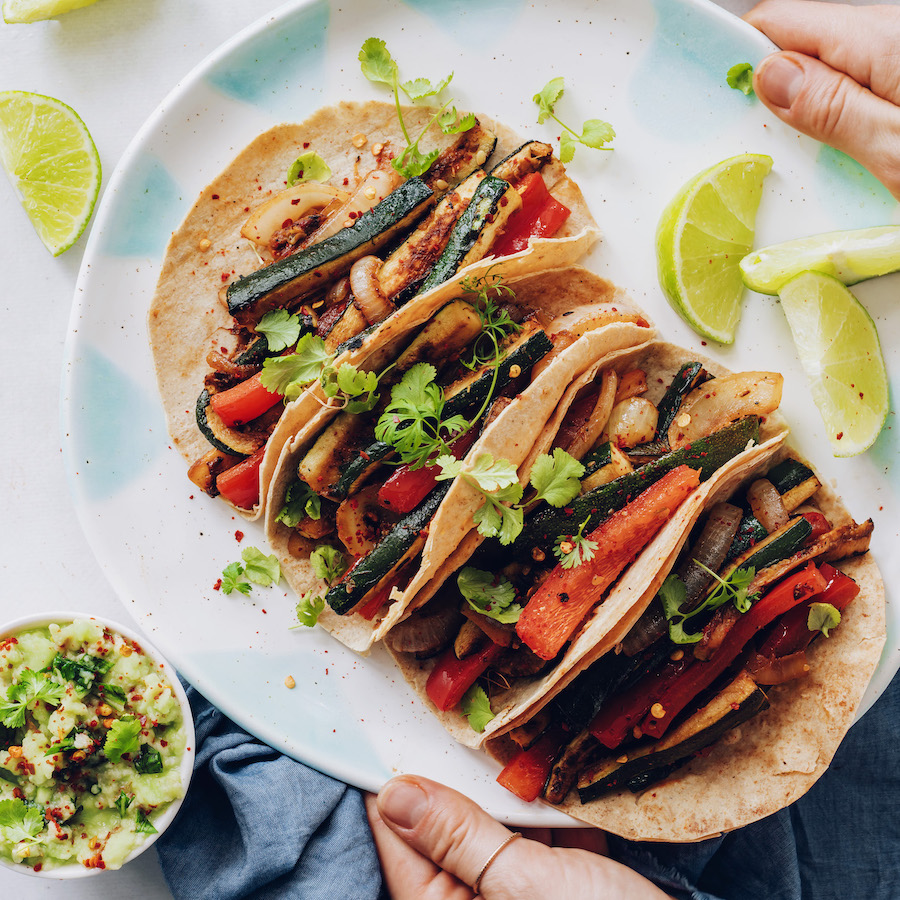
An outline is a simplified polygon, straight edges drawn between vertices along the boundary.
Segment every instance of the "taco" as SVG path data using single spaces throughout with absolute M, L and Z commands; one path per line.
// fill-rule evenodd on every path
M 324 338 L 327 351 L 341 358 L 367 341 L 378 343 L 378 324 L 488 254 L 518 260 L 535 256 L 543 269 L 575 261 L 599 236 L 581 194 L 547 144 L 520 141 L 506 129 L 483 118 L 460 135 L 428 134 L 439 155 L 426 173 L 405 179 L 390 165 L 405 143 L 392 104 L 348 103 L 322 109 L 302 123 L 276 126 L 255 139 L 201 194 L 168 246 L 149 317 L 150 340 L 172 441 L 190 464 L 189 477 L 207 494 L 221 496 L 249 519 L 258 516 L 283 443 L 317 413 L 325 399 L 317 390 L 285 399 L 262 375 L 263 366 L 308 333 Z M 434 111 L 414 107 L 403 114 L 408 128 L 422 129 Z
M 662 587 L 645 593 L 642 616 L 626 635 L 610 635 L 601 644 L 602 653 L 561 692 L 548 692 L 507 734 L 492 741 L 488 749 L 506 764 L 498 780 L 527 800 L 542 796 L 576 817 L 633 840 L 696 841 L 742 826 L 777 811 L 801 796 L 823 774 L 848 728 L 879 659 L 885 638 L 884 591 L 878 567 L 867 552 L 873 521 L 856 523 L 837 497 L 789 447 L 781 446 L 734 472 L 716 478 L 701 510 L 686 510 L 677 517 L 684 547 L 661 568 Z
M 408 600 L 418 594 L 454 548 L 453 534 L 464 535 L 473 525 L 457 501 L 456 461 L 465 468 L 487 460 L 516 480 L 543 423 L 558 405 L 574 372 L 611 353 L 645 342 L 653 334 L 648 322 L 613 285 L 579 267 L 521 274 L 528 260 L 504 260 L 478 265 L 397 313 L 381 330 L 382 342 L 357 362 L 362 371 L 380 372 L 377 402 L 362 414 L 326 408 L 285 445 L 267 501 L 266 536 L 289 584 L 304 598 L 318 597 L 319 623 L 352 648 L 364 652 L 403 614 Z M 339 562 L 326 570 L 323 555 Z
M 469 746 L 479 746 L 561 687 L 597 655 L 605 640 L 639 616 L 638 605 L 684 538 L 677 517 L 700 507 L 720 474 L 734 471 L 782 441 L 787 432 L 778 412 L 782 380 L 777 373 L 754 372 L 734 374 L 668 343 L 650 343 L 598 357 L 558 393 L 562 395 L 520 471 L 521 484 L 539 484 L 539 457 L 571 459 L 575 491 L 557 507 L 525 500 L 526 517 L 519 536 L 507 544 L 485 537 L 469 524 L 483 498 L 465 482 L 453 486 L 455 529 L 442 508 L 433 526 L 453 549 L 427 582 L 421 579 L 405 611 L 407 616 L 384 639 L 408 681 L 427 701 L 453 736 Z M 493 716 L 485 728 L 473 728 L 467 713 L 475 686 L 482 685 L 481 710 Z

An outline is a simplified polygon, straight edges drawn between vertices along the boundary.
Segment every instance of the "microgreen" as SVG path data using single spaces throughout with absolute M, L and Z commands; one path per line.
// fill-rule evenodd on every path
M 565 569 L 573 568 L 593 559 L 598 546 L 598 543 L 583 536 L 583 531 L 591 517 L 587 517 L 582 523 L 575 535 L 559 537 L 554 547 L 554 553 Z
M 451 111 L 444 111 L 451 101 L 446 101 L 413 141 L 408 131 L 400 104 L 400 91 L 406 94 L 410 101 L 414 102 L 439 95 L 451 82 L 454 73 L 435 83 L 421 77 L 401 82 L 399 78 L 399 68 L 382 39 L 371 37 L 364 42 L 358 55 L 362 73 L 370 81 L 387 85 L 392 89 L 399 123 L 407 145 L 392 163 L 395 170 L 406 177 L 418 176 L 426 173 L 440 153 L 437 149 L 424 153 L 419 149 L 419 143 L 436 120 L 444 134 L 452 134 L 467 130 L 475 124 L 474 115 L 460 116 L 454 107 Z
M 744 62 L 733 65 L 728 71 L 726 75 L 726 81 L 729 87 L 740 91 L 749 97 L 753 92 L 753 68 L 752 64 Z
M 501 623 L 516 623 L 523 608 L 515 602 L 516 596 L 514 587 L 507 578 L 468 566 L 461 569 L 457 577 L 457 587 L 472 609 Z
M 464 694 L 460 704 L 461 711 L 466 717 L 471 727 L 478 733 L 482 733 L 487 725 L 495 716 L 491 709 L 490 701 L 484 689 L 479 684 L 475 684 Z
M 807 622 L 808 631 L 820 631 L 827 638 L 831 629 L 837 627 L 841 621 L 841 613 L 836 607 L 829 603 L 815 602 L 810 604 Z
M 513 321 L 507 309 L 501 307 L 492 294 L 514 298 L 515 294 L 512 288 L 502 283 L 502 275 L 489 273 L 479 277 L 469 277 L 460 282 L 464 292 L 477 295 L 474 306 L 479 316 L 481 324 L 481 332 L 474 342 L 471 359 L 463 362 L 466 367 L 473 370 L 487 364 L 498 364 L 500 357 L 500 345 L 510 335 L 521 330 L 521 326 Z
M 560 160 L 564 163 L 570 162 L 574 156 L 576 145 L 580 144 L 595 149 L 610 150 L 613 148 L 604 146 L 615 138 L 615 131 L 609 123 L 598 119 L 589 119 L 583 123 L 581 134 L 565 124 L 554 113 L 555 105 L 564 94 L 564 79 L 557 76 L 548 82 L 540 92 L 534 95 L 533 100 L 539 107 L 538 124 L 543 124 L 549 117 L 564 129 L 560 137 Z
M 324 159 L 314 151 L 307 151 L 299 156 L 291 165 L 287 174 L 287 182 L 289 186 L 308 181 L 325 182 L 331 177 L 332 171 Z
M 27 708 L 36 702 L 43 701 L 55 706 L 60 703 L 65 688 L 46 673 L 35 672 L 29 668 L 25 668 L 16 682 L 9 687 L 5 701 L 0 699 L 0 723 L 9 728 L 17 728 L 25 725 Z

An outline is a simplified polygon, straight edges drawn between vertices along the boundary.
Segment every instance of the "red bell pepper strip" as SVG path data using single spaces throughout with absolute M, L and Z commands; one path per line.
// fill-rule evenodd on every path
M 503 769 L 497 779 L 498 783 L 528 803 L 534 801 L 542 792 L 554 763 L 566 741 L 567 735 L 561 725 L 557 724 L 546 731 L 529 747 L 518 752 Z
M 505 230 L 491 249 L 491 253 L 497 256 L 505 256 L 527 248 L 530 237 L 550 237 L 558 231 L 570 215 L 570 209 L 552 197 L 539 173 L 531 173 L 523 179 L 518 189 L 522 202 L 521 207 L 510 216 Z
M 261 384 L 261 373 L 257 373 L 244 381 L 227 390 L 213 394 L 210 400 L 210 406 L 228 427 L 234 427 L 251 421 L 266 412 L 284 398 L 279 394 L 268 390 Z
M 681 677 L 675 680 L 659 698 L 658 703 L 662 708 L 658 717 L 653 715 L 653 708 L 640 726 L 643 734 L 656 738 L 661 737 L 676 716 L 702 691 L 711 685 L 715 680 L 736 658 L 753 635 L 792 608 L 824 590 L 826 583 L 825 578 L 811 562 L 807 568 L 788 576 L 757 602 L 737 620 L 709 661 L 694 660 Z
M 597 544 L 593 560 L 568 569 L 558 564 L 525 606 L 516 625 L 516 631 L 525 644 L 544 660 L 553 659 L 571 637 L 590 610 L 601 600 L 605 592 L 625 568 L 651 540 L 687 497 L 699 485 L 699 471 L 682 465 L 669 472 L 592 531 L 587 537 Z
M 415 509 L 437 484 L 436 476 L 440 473 L 440 468 L 435 465 L 414 469 L 407 464 L 399 467 L 384 483 L 378 492 L 378 503 L 383 507 L 404 515 Z M 462 459 L 474 443 L 477 436 L 477 430 L 473 427 L 450 445 L 451 452 L 456 459 Z
M 502 646 L 489 642 L 484 648 L 460 660 L 456 656 L 453 646 L 449 647 L 440 658 L 431 672 L 426 683 L 426 694 L 440 711 L 447 711 L 456 707 L 466 692 L 475 682 L 504 651 Z
M 827 519 L 822 513 L 815 511 L 808 511 L 801 514 L 812 527 L 812 531 L 806 543 L 810 544 L 819 537 L 832 529 L 831 525 Z
M 393 581 L 377 589 L 372 595 L 369 600 L 363 603 L 357 610 L 362 617 L 371 621 L 385 604 L 388 602 L 390 593 L 394 586 Z
M 819 633 L 808 629 L 809 606 L 814 602 L 829 603 L 842 613 L 852 600 L 859 594 L 860 588 L 853 579 L 827 564 L 821 564 L 820 571 L 828 583 L 821 594 L 812 597 L 805 603 L 791 610 L 780 619 L 759 651 L 759 656 L 769 659 L 777 659 L 790 655 L 806 648 Z
M 652 706 L 674 681 L 685 671 L 692 659 L 689 655 L 684 654 L 680 660 L 667 662 L 663 668 L 643 678 L 630 689 L 606 702 L 589 726 L 591 734 L 607 747 L 611 749 L 618 747 L 646 715 Z
M 252 455 L 219 474 L 216 479 L 216 487 L 220 495 L 234 505 L 242 509 L 251 509 L 259 503 L 260 495 L 259 471 L 265 452 L 265 445 Z

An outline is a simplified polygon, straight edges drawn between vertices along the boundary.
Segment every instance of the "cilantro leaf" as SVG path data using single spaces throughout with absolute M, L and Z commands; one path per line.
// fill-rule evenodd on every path
M 403 175 L 408 178 L 420 176 L 426 173 L 439 155 L 439 151 L 435 149 L 427 153 L 422 153 L 418 148 L 418 140 L 404 149 L 399 156 L 392 161 L 392 166 Z
M 135 769 L 139 774 L 158 774 L 162 773 L 164 768 L 160 752 L 150 744 L 145 743 L 141 745 L 139 757 L 134 761 Z
M 51 664 L 52 670 L 58 674 L 62 680 L 73 684 L 77 692 L 82 696 L 88 693 L 94 685 L 98 677 L 106 674 L 113 665 L 113 660 L 93 656 L 83 653 L 72 659 L 58 653 Z
M 372 37 L 365 40 L 358 55 L 363 75 L 370 81 L 394 87 L 398 74 L 398 68 L 383 40 Z
M 222 578 L 221 589 L 224 594 L 229 595 L 236 590 L 246 595 L 250 593 L 251 586 L 245 577 L 244 568 L 239 562 L 235 561 L 226 566 L 222 573 Z
M 517 504 L 521 499 L 523 491 L 519 483 L 491 494 L 485 494 L 485 500 L 481 507 L 474 513 L 473 518 L 479 533 L 487 537 L 497 537 L 502 545 L 510 545 L 521 532 L 524 524 L 524 512 L 518 505 L 509 506 L 508 503 Z
M 726 75 L 726 82 L 728 86 L 734 89 L 739 90 L 747 96 L 753 94 L 753 68 L 752 64 L 746 62 L 736 64 L 730 67 Z
M 571 536 L 561 536 L 557 539 L 554 549 L 554 553 L 560 561 L 564 569 L 568 569 L 576 567 L 593 559 L 599 543 L 583 536 L 583 531 L 589 520 L 589 516 L 581 525 L 577 533 Z
M 518 488 L 518 476 L 516 467 L 506 459 L 494 459 L 490 453 L 481 453 L 475 459 L 472 464 L 460 473 L 468 480 L 475 483 L 483 492 L 494 492 L 512 487 L 514 485 Z
M 299 624 L 306 627 L 314 627 L 325 606 L 324 598 L 309 591 L 301 594 L 296 607 L 296 613 Z
M 60 703 L 65 688 L 48 674 L 35 672 L 29 668 L 25 668 L 17 681 L 10 686 L 5 700 L 0 700 L 0 723 L 9 728 L 17 728 L 25 725 L 27 708 L 35 702 L 42 701 L 55 706 Z
M 320 337 L 309 332 L 298 340 L 294 353 L 286 356 L 269 357 L 264 361 L 260 379 L 263 386 L 273 392 L 281 394 L 289 400 L 298 398 L 305 387 L 320 378 L 325 367 L 333 361 L 333 356 L 326 351 L 324 340 Z
M 445 89 L 453 79 L 454 74 L 452 71 L 451 74 L 439 82 L 434 86 L 429 79 L 422 77 L 401 83 L 400 87 L 413 102 L 432 96 L 435 96 Z
M 452 108 L 441 113 L 438 119 L 439 126 L 444 134 L 450 135 L 464 132 L 474 127 L 476 123 L 476 118 L 474 113 L 462 114 L 458 112 L 454 105 Z
M 487 725 L 495 716 L 492 711 L 489 698 L 482 687 L 475 683 L 467 691 L 460 702 L 460 709 L 468 720 L 471 727 L 478 733 L 482 733 Z
M 515 600 L 515 588 L 503 575 L 497 578 L 491 573 L 468 566 L 461 569 L 457 577 L 457 585 L 462 595 L 473 609 L 501 623 L 514 623 L 518 621 L 522 608 Z
M 24 840 L 33 840 L 43 830 L 45 821 L 42 811 L 36 806 L 19 799 L 8 799 L 0 801 L 0 829 L 6 839 L 12 843 L 17 843 Z
M 595 149 L 607 149 L 603 146 L 614 139 L 616 135 L 615 131 L 611 124 L 605 121 L 598 119 L 590 119 L 585 121 L 579 141 L 586 146 Z
M 659 591 L 659 595 L 669 626 L 669 635 L 673 643 L 680 644 L 694 643 L 700 640 L 702 633 L 690 634 L 683 629 L 688 617 L 681 613 L 680 609 L 686 597 L 686 587 L 683 581 L 675 574 L 670 574 L 665 580 Z
M 126 695 L 125 691 L 121 686 L 104 682 L 96 686 L 97 692 L 103 700 L 110 705 L 119 709 L 123 709 L 126 701 Z
M 557 447 L 553 451 L 552 456 L 543 453 L 534 463 L 530 476 L 530 483 L 537 493 L 535 499 L 541 499 L 555 507 L 563 507 L 579 494 L 581 487 L 580 478 L 584 475 L 585 469 L 581 463 L 561 448 Z
M 297 480 L 289 486 L 286 495 L 285 504 L 277 515 L 276 520 L 291 528 L 307 517 L 317 520 L 321 518 L 321 498 L 309 486 L 305 481 Z
M 346 363 L 336 368 L 327 365 L 320 376 L 324 394 L 330 398 L 342 395 L 344 399 L 344 407 L 349 413 L 354 414 L 371 411 L 378 402 L 379 396 L 376 392 L 380 377 L 375 372 L 360 370 L 351 364 Z
M 346 556 L 334 547 L 329 545 L 322 545 L 314 550 L 310 557 L 310 562 L 314 572 L 321 579 L 330 584 L 341 576 L 347 568 Z
M 307 181 L 325 182 L 332 176 L 332 170 L 323 158 L 314 151 L 307 151 L 299 156 L 290 166 L 287 176 L 287 183 L 289 187 Z
M 819 602 L 810 603 L 807 625 L 809 631 L 821 631 L 826 638 L 830 636 L 829 631 L 840 624 L 841 620 L 841 613 L 836 607 L 829 603 Z
M 739 568 L 730 573 L 726 579 L 722 578 L 707 567 L 695 560 L 695 562 L 718 582 L 716 589 L 709 595 L 704 603 L 699 609 L 715 609 L 729 601 L 733 602 L 736 609 L 742 613 L 748 611 L 757 595 L 748 595 L 748 589 L 755 575 L 755 567 Z
M 138 809 L 136 816 L 136 820 L 134 830 L 137 833 L 156 834 L 157 830 L 141 809 Z
M 269 350 L 279 352 L 296 343 L 299 339 L 301 328 L 300 317 L 295 314 L 290 314 L 286 309 L 277 309 L 265 313 L 256 326 L 256 331 L 266 337 Z
M 539 107 L 538 124 L 543 124 L 547 119 L 553 115 L 555 103 L 561 98 L 564 92 L 564 81 L 563 77 L 556 77 L 547 82 L 540 92 L 534 95 L 533 100 Z
M 114 720 L 108 732 L 104 744 L 104 753 L 111 762 L 119 762 L 124 753 L 133 754 L 137 753 L 140 747 L 141 723 L 136 717 L 130 715 Z
M 280 565 L 275 555 L 266 555 L 253 545 L 243 548 L 241 556 L 245 564 L 244 573 L 247 579 L 255 584 L 266 587 L 277 584 L 281 577 Z

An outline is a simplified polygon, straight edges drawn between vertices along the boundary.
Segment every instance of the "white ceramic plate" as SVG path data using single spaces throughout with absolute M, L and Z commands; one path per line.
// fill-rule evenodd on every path
M 275 747 L 345 781 L 374 790 L 395 772 L 418 772 L 461 788 L 503 819 L 528 825 L 571 822 L 556 811 L 524 804 L 495 784 L 496 768 L 486 757 L 452 744 L 380 650 L 361 660 L 323 634 L 292 630 L 294 599 L 281 589 L 226 596 L 212 588 L 222 570 L 248 544 L 263 545 L 262 527 L 247 524 L 192 489 L 181 457 L 169 446 L 146 335 L 145 318 L 167 240 L 201 190 L 253 137 L 276 122 L 302 119 L 325 102 L 386 96 L 362 77 L 356 58 L 360 45 L 370 35 L 384 38 L 406 77 L 456 75 L 450 90 L 461 109 L 484 110 L 529 136 L 555 140 L 560 130 L 537 124 L 533 96 L 551 76 L 564 75 L 567 91 L 556 112 L 575 127 L 588 118 L 608 119 L 618 132 L 613 153 L 579 149 L 569 171 L 582 187 L 606 237 L 586 264 L 630 290 L 670 341 L 700 349 L 702 342 L 668 309 L 656 284 L 653 239 L 655 224 L 665 202 L 688 177 L 718 160 L 745 151 L 769 152 L 775 160 L 757 221 L 760 244 L 830 229 L 890 223 L 898 218 L 896 201 L 855 163 L 781 126 L 757 101 L 725 86 L 725 73 L 734 62 L 758 62 L 771 47 L 756 31 L 705 0 L 421 0 L 320 2 L 287 6 L 223 46 L 174 89 L 135 138 L 109 183 L 96 219 L 78 282 L 64 377 L 63 427 L 68 470 L 83 527 L 101 564 L 130 611 L 191 682 L 242 725 Z M 898 436 L 890 426 L 865 458 L 833 461 L 776 301 L 750 294 L 734 349 L 701 348 L 732 368 L 777 369 L 786 374 L 785 408 L 800 448 L 828 478 L 836 478 L 854 516 L 877 520 L 873 547 L 890 587 L 898 580 Z M 858 288 L 881 329 L 893 379 L 900 373 L 898 322 L 887 318 L 898 283 L 895 277 Z M 897 611 L 891 603 L 888 647 L 865 702 L 871 705 L 900 664 Z M 293 691 L 282 684 L 289 674 L 298 682 Z

